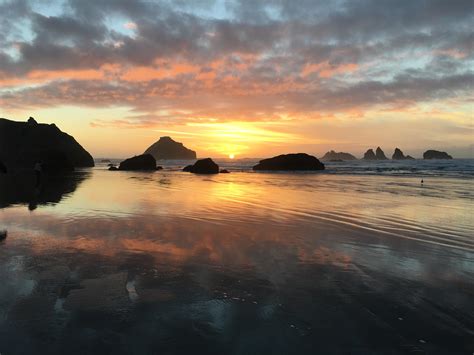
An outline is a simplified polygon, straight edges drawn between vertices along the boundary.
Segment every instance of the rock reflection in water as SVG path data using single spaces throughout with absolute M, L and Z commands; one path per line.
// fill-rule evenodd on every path
M 0 175 L 0 208 L 6 207 L 16 204 L 27 204 L 30 210 L 36 209 L 38 205 L 50 203 L 59 203 L 63 197 L 74 192 L 81 183 L 92 174 L 89 170 L 66 173 L 50 174 L 44 174 L 39 185 L 36 184 L 36 180 L 33 172 L 16 172 L 8 174 Z

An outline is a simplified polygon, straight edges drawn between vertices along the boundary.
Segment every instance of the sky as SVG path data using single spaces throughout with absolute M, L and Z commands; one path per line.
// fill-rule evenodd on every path
M 304 152 L 320 156 L 330 149 L 361 155 L 369 148 L 381 146 L 389 156 L 397 146 L 406 154 L 419 157 L 427 149 L 445 150 L 456 157 L 474 157 L 473 95 L 474 71 L 474 3 L 470 0 L 280 0 L 268 1 L 246 0 L 165 0 L 161 1 L 105 0 L 0 0 L 0 117 L 23 121 L 32 115 L 40 123 L 53 123 L 74 137 L 95 157 L 126 157 L 141 153 L 161 136 L 170 136 L 198 153 L 198 157 L 265 157 L 283 153 Z

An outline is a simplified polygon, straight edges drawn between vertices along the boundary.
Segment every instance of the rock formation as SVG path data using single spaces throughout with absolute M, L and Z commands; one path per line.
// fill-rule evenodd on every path
M 42 153 L 41 161 L 43 170 L 48 172 L 57 171 L 70 171 L 74 170 L 74 166 L 68 157 L 63 151 L 54 149 L 49 149 Z
M 173 159 L 182 160 L 192 160 L 196 159 L 196 152 L 187 148 L 181 143 L 175 141 L 169 137 L 162 137 L 147 149 L 144 154 L 150 154 L 157 160 Z
M 402 160 L 406 159 L 406 158 L 403 153 L 399 148 L 395 148 L 394 153 L 392 155 L 392 160 Z
M 379 147 L 377 147 L 375 154 L 377 160 L 387 160 L 387 158 L 384 153 L 382 149 Z
M 194 165 L 189 165 L 184 168 L 183 171 L 189 172 L 197 174 L 218 174 L 219 172 L 219 166 L 210 158 L 205 158 L 207 159 L 202 159 L 197 161 Z
M 154 157 L 150 154 L 144 154 L 132 157 L 121 162 L 119 166 L 118 170 L 126 171 L 145 170 L 147 171 L 156 170 L 156 161 Z
M 4 164 L 10 168 L 32 168 L 36 162 L 41 161 L 45 163 L 50 162 L 50 166 L 55 166 L 69 169 L 70 166 L 75 167 L 90 167 L 94 166 L 94 161 L 91 155 L 71 136 L 61 131 L 53 124 L 39 124 L 31 116 L 27 122 L 20 122 L 4 119 L 0 119 L 0 159 Z M 64 162 L 65 166 L 61 166 L 60 160 Z
M 368 149 L 364 155 L 363 159 L 366 160 L 375 160 L 377 159 L 375 154 L 373 150 L 374 149 Z
M 303 153 L 296 154 L 292 154 L 280 155 L 272 158 L 261 160 L 258 164 L 253 167 L 253 170 L 283 171 L 303 171 L 324 170 L 325 167 L 316 157 Z
M 340 152 L 336 152 L 332 150 L 328 152 L 320 159 L 323 161 L 345 161 L 356 160 L 357 158 L 351 154 L 350 153 Z
M 191 172 L 191 171 L 193 167 L 193 165 L 189 165 L 185 166 L 182 170 L 184 172 Z
M 384 153 L 382 149 L 379 147 L 377 147 L 375 154 L 373 150 L 374 149 L 368 149 L 364 155 L 363 159 L 366 160 L 387 160 L 387 158 Z
M 429 150 L 423 153 L 423 159 L 454 159 L 448 153 L 434 150 Z
M 402 151 L 398 148 L 395 148 L 394 152 L 392 156 L 392 160 L 414 160 L 414 158 L 409 155 L 405 156 Z

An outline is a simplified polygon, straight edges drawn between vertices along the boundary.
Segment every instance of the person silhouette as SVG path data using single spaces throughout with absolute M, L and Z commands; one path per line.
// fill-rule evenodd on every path
M 35 164 L 34 169 L 36 178 L 36 182 L 35 186 L 37 187 L 40 185 L 41 181 L 42 172 L 43 168 L 43 163 L 40 161 L 39 161 Z

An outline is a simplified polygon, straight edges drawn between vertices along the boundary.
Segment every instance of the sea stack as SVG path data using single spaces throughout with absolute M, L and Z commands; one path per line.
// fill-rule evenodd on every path
M 445 152 L 434 150 L 429 150 L 423 153 L 423 159 L 453 159 L 452 156 Z
M 142 154 L 144 155 L 135 156 L 131 158 L 125 160 L 120 163 L 118 170 L 127 171 L 152 171 L 156 170 L 156 160 L 152 155 L 148 154 Z M 114 170 L 113 168 L 108 170 Z
M 194 165 L 189 165 L 184 168 L 183 171 L 198 174 L 218 174 L 219 172 L 219 166 L 210 158 L 205 158 L 207 159 L 202 159 L 197 161 Z
M 350 153 L 340 152 L 336 152 L 332 150 L 326 153 L 321 159 L 323 161 L 347 161 L 356 160 L 357 158 L 351 154 Z
M 366 160 L 376 160 L 376 156 L 373 150 L 374 149 L 368 149 L 364 155 L 363 159 Z
M 147 149 L 144 154 L 150 154 L 157 160 L 192 160 L 196 159 L 196 152 L 185 147 L 182 143 L 174 141 L 171 137 L 166 136 L 161 138 Z
M 325 168 L 324 164 L 319 161 L 316 157 L 303 153 L 299 153 L 293 154 L 280 155 L 272 158 L 261 160 L 258 164 L 253 167 L 253 170 L 274 171 L 311 171 L 324 170 Z
M 375 155 L 377 160 L 386 160 L 388 159 L 385 155 L 383 151 L 380 147 L 377 147 Z
M 31 116 L 27 122 L 19 122 L 6 119 L 0 118 L 0 159 L 4 164 L 10 168 L 32 168 L 37 161 L 42 161 L 47 165 L 68 169 L 71 167 L 90 167 L 94 166 L 94 161 L 91 155 L 71 136 L 63 132 L 55 124 L 43 124 L 39 123 Z

